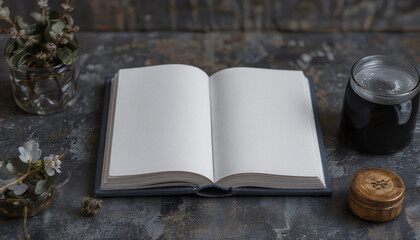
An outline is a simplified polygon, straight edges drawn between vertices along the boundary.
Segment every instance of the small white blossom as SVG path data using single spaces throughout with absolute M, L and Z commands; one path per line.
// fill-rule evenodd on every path
M 7 7 L 3 8 L 0 8 L 0 19 L 3 20 L 8 19 L 10 14 L 9 8 Z
M 47 58 L 47 54 L 46 53 L 41 51 L 42 52 L 39 52 L 36 56 L 37 59 L 42 60 L 46 60 Z
M 48 157 L 44 157 L 44 162 L 46 173 L 50 176 L 56 175 L 55 174 L 55 172 L 61 173 L 60 169 L 61 165 L 61 161 L 59 160 L 59 156 L 57 155 L 53 156 L 55 155 L 50 154 Z
M 47 42 L 49 43 L 45 43 L 45 46 L 46 50 L 50 53 L 55 51 L 56 49 L 56 44 L 51 42 Z
M 62 3 L 60 4 L 63 9 L 68 12 L 72 11 L 73 10 L 75 9 L 69 5 L 65 3 Z
M 40 8 L 47 8 L 48 6 L 48 0 L 38 0 L 38 4 Z
M 28 142 L 24 143 L 23 147 L 19 147 L 19 151 L 21 155 L 19 155 L 20 160 L 26 163 L 34 163 L 38 161 L 39 160 L 42 153 L 42 152 L 39 148 L 39 144 L 33 140 L 29 140 Z
M 64 45 L 68 43 L 68 40 L 66 38 L 59 36 L 57 36 L 57 39 L 58 43 Z
M 13 27 L 9 29 L 10 31 L 10 36 L 12 39 L 16 39 L 17 38 L 19 34 L 15 27 Z

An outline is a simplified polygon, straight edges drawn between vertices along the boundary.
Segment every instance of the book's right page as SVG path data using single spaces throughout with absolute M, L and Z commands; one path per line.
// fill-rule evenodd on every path
M 215 73 L 210 79 L 210 96 L 211 102 L 213 149 L 215 182 L 231 175 L 248 173 L 255 174 L 269 174 L 290 177 L 319 178 L 322 184 L 325 184 L 321 158 L 316 129 L 308 80 L 301 71 L 260 69 L 254 68 L 231 68 Z M 298 180 L 296 184 L 288 182 L 283 188 L 311 188 L 310 186 L 301 186 Z M 317 185 L 312 188 L 321 188 Z

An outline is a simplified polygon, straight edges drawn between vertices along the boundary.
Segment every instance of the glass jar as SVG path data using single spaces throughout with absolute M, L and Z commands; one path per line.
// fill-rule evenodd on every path
M 79 75 L 78 60 L 68 65 L 60 63 L 50 67 L 21 67 L 17 68 L 11 65 L 10 60 L 10 53 L 14 48 L 11 44 L 15 44 L 15 40 L 9 40 L 6 47 L 6 58 L 9 66 L 11 87 L 14 99 L 17 105 L 23 110 L 27 112 L 42 115 L 53 114 L 64 110 L 73 104 L 74 104 L 78 96 L 79 90 L 78 81 Z
M 31 197 L 21 198 L 15 197 L 17 198 L 10 197 L 3 199 L 0 198 L 0 214 L 7 217 L 24 217 L 24 211 L 25 205 L 27 208 L 27 217 L 33 216 L 37 214 L 44 209 L 50 205 L 55 195 L 56 186 L 54 180 L 49 187 L 47 191 L 39 195 L 34 195 Z
M 346 89 L 344 98 L 341 122 L 341 133 L 345 140 L 351 145 L 360 151 L 377 154 L 390 153 L 394 152 L 406 146 L 411 142 L 414 132 L 419 103 L 419 81 L 420 77 L 416 68 L 412 65 L 398 58 L 382 55 L 375 55 L 362 58 L 353 65 L 348 83 Z

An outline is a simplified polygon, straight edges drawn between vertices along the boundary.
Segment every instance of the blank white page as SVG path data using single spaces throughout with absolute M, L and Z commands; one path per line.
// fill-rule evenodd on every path
M 289 176 L 316 177 L 320 176 L 321 160 L 317 138 L 308 80 L 301 71 L 275 70 L 248 68 L 232 68 L 218 72 L 210 77 L 210 89 L 212 112 L 213 148 L 215 175 L 215 182 L 229 175 L 244 173 L 262 173 Z
M 210 108 L 209 96 L 208 75 L 198 68 L 185 65 L 162 65 L 148 67 L 128 69 L 123 69 L 119 71 L 112 143 L 110 162 L 110 176 L 120 176 L 170 171 L 188 171 L 203 175 L 212 181 L 213 179 Z

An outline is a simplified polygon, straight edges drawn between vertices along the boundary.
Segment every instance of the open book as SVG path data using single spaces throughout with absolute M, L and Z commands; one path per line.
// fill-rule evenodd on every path
M 314 97 L 310 82 L 301 71 L 277 70 L 250 68 L 233 68 L 220 71 L 209 77 L 205 72 L 193 66 L 173 64 L 120 70 L 112 79 L 104 110 L 106 118 L 103 125 L 102 142 L 103 146 L 100 150 L 95 188 L 95 195 L 100 196 L 199 193 L 208 191 L 213 194 L 215 189 L 238 194 L 279 194 L 330 193 L 323 153 L 322 139 L 314 110 Z

